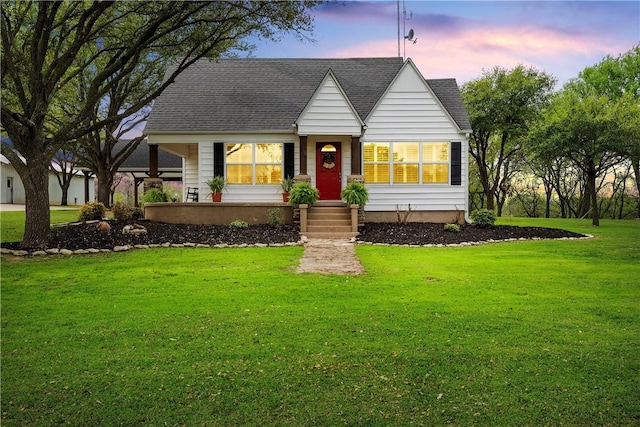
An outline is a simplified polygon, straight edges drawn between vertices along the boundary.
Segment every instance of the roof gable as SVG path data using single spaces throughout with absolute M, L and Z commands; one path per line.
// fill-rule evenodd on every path
M 402 58 L 304 59 L 220 59 L 215 61 L 205 60 L 198 61 L 178 77 L 155 102 L 145 129 L 146 134 L 169 132 L 188 132 L 291 131 L 291 125 L 298 119 L 330 69 L 360 120 L 364 119 L 402 66 Z
M 471 127 L 465 107 L 461 97 L 460 92 L 455 79 L 448 79 L 426 80 L 409 57 L 378 101 L 367 117 L 366 122 L 379 105 L 392 90 L 404 92 L 412 91 L 418 86 L 423 87 L 437 103 L 443 112 L 453 125 L 457 127 L 459 131 L 470 131 Z M 414 75 L 412 79 L 401 78 L 405 72 L 412 72 Z
M 298 134 L 302 135 L 315 134 L 345 134 L 360 135 L 364 123 L 360 117 L 331 70 L 329 70 L 296 121 L 298 128 Z

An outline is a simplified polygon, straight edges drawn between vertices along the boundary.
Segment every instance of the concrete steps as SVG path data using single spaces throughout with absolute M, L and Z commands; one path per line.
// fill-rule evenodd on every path
M 351 212 L 349 208 L 343 204 L 321 204 L 309 208 L 307 219 L 307 232 L 303 234 L 310 238 L 333 239 L 349 239 L 355 237 L 358 233 L 352 231 L 351 218 Z

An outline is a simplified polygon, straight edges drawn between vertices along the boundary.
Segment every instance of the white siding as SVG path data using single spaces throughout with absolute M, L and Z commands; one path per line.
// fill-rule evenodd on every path
M 245 143 L 268 142 L 295 143 L 295 172 L 299 173 L 299 154 L 298 137 L 292 134 L 215 134 L 217 135 L 197 136 L 197 142 L 192 138 L 183 138 L 184 144 L 197 144 L 197 152 L 194 148 L 189 150 L 189 156 L 184 157 L 183 164 L 185 175 L 185 186 L 199 186 L 199 202 L 210 202 L 210 192 L 205 182 L 214 176 L 214 163 L 213 152 L 214 143 Z M 280 185 L 240 185 L 236 184 L 227 186 L 223 193 L 223 201 L 232 202 L 275 202 L 282 201 Z M 175 136 L 172 141 L 176 144 Z
M 362 124 L 351 105 L 336 81 L 332 73 L 328 73 L 323 81 L 296 122 L 298 126 L 298 134 L 303 135 L 333 135 L 338 134 L 359 136 L 361 134 Z
M 199 167 L 198 160 L 199 158 L 197 150 L 190 150 L 190 156 L 182 158 L 183 178 L 183 200 L 186 200 L 187 187 L 193 187 L 198 188 L 199 194 L 199 200 L 207 195 L 206 194 L 199 184 Z
M 435 97 L 420 74 L 409 60 L 366 120 L 367 129 L 361 139 L 362 143 L 373 142 L 443 142 L 462 141 L 462 185 L 456 186 L 441 184 L 410 185 L 402 184 L 391 185 L 366 183 L 369 191 L 370 199 L 365 209 L 369 211 L 395 211 L 397 206 L 404 210 L 410 203 L 412 210 L 450 210 L 467 209 L 467 201 L 468 147 L 465 135 L 460 133 L 457 127 Z
M 0 203 L 4 203 L 25 204 L 25 192 L 23 184 L 17 172 L 11 164 L 3 162 L 1 167 L 0 176 Z M 84 177 L 81 173 L 73 177 L 69 188 L 67 201 L 70 206 L 75 204 L 80 205 L 84 204 Z M 62 196 L 62 192 L 54 172 L 49 172 L 48 188 L 49 194 L 49 201 L 51 205 L 60 205 Z M 89 195 L 90 201 L 93 201 L 95 196 L 94 185 L 94 179 L 89 180 Z M 9 177 L 12 179 L 13 191 L 13 196 L 8 186 Z
M 202 142 L 198 144 L 198 169 L 199 195 L 199 201 L 205 202 L 206 201 L 210 201 L 210 192 L 206 182 L 209 179 L 214 177 L 213 142 Z

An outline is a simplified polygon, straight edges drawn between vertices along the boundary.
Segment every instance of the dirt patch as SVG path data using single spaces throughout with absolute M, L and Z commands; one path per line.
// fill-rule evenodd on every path
M 355 254 L 355 243 L 348 240 L 311 239 L 304 243 L 305 250 L 297 271 L 299 273 L 316 273 L 323 274 L 356 275 L 364 272 L 364 268 Z

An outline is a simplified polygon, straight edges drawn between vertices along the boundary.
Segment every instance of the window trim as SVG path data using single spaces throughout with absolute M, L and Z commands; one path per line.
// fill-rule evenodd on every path
M 271 142 L 253 141 L 251 142 L 225 142 L 223 147 L 224 159 L 224 167 L 225 177 L 228 181 L 229 177 L 228 170 L 228 166 L 251 166 L 251 183 L 228 183 L 229 186 L 267 186 L 271 185 L 273 186 L 280 185 L 280 182 L 266 183 L 257 183 L 257 166 L 280 166 L 281 178 L 282 181 L 285 171 L 285 142 Z M 257 162 L 257 155 L 256 151 L 259 144 L 272 145 L 279 145 L 280 147 L 281 158 L 279 163 L 273 163 Z M 238 144 L 251 146 L 251 162 L 227 162 L 227 145 L 236 145 Z
M 371 165 L 384 164 L 388 165 L 389 171 L 388 182 L 367 182 L 368 185 L 396 185 L 394 186 L 404 185 L 413 186 L 417 185 L 424 186 L 434 186 L 453 185 L 451 176 L 452 166 L 452 153 L 453 141 L 437 141 L 375 141 L 363 142 L 362 149 L 363 154 L 362 159 L 362 170 L 364 175 L 365 165 Z M 419 157 L 418 164 L 418 182 L 394 182 L 394 164 L 404 165 L 409 164 L 411 165 L 416 163 L 415 161 L 411 162 L 395 162 L 393 158 L 394 146 L 395 143 L 399 144 L 414 143 L 418 144 Z M 366 162 L 364 154 L 366 144 L 387 144 L 389 148 L 389 160 L 385 162 L 384 161 Z M 424 182 L 424 165 L 447 165 L 447 182 Z M 448 148 L 448 155 L 447 161 L 437 161 L 433 160 L 427 161 L 424 160 L 424 147 L 429 144 L 447 144 Z

